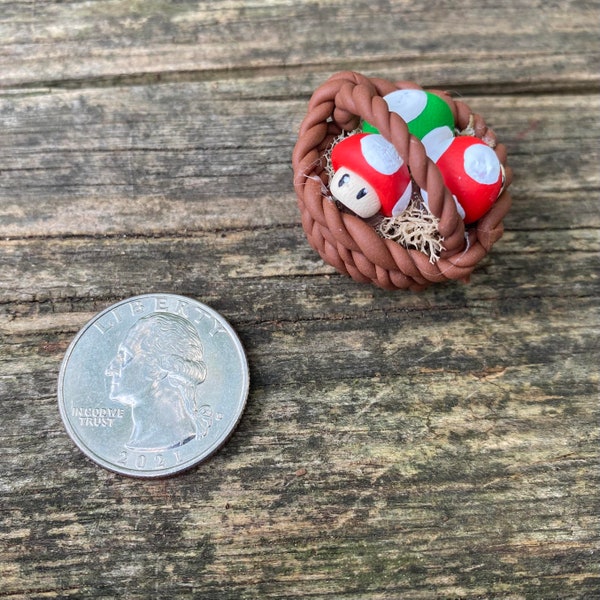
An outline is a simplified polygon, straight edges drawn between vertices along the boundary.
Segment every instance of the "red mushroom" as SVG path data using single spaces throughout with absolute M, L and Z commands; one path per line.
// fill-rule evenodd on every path
M 452 132 L 447 128 L 439 128 L 426 135 L 422 140 L 428 155 L 437 165 L 444 179 L 445 184 L 454 196 L 458 209 L 466 224 L 473 223 L 487 213 L 502 191 L 504 178 L 502 166 L 494 150 L 479 138 L 465 135 L 453 137 Z
M 330 156 L 334 174 L 330 182 L 330 190 L 334 198 L 362 218 L 369 218 L 381 211 L 384 216 L 398 215 L 406 209 L 411 198 L 412 188 L 410 173 L 392 144 L 379 134 L 358 133 L 345 138 L 335 145 Z

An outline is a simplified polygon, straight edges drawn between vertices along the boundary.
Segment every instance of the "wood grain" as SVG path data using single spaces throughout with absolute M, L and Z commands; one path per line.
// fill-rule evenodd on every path
M 0 13 L 0 591 L 0 598 L 396 599 L 593 599 L 600 591 L 598 502 L 599 154 L 598 2 L 518 3 L 510 1 L 451 3 L 235 1 L 195 2 L 56 1 L 3 1 Z M 435 286 L 421 294 L 385 292 L 339 276 L 310 249 L 303 235 L 292 187 L 291 152 L 311 91 L 333 72 L 343 68 L 450 89 L 486 118 L 506 145 L 515 175 L 506 234 L 472 276 L 472 283 Z M 192 471 L 165 481 L 138 481 L 111 474 L 84 458 L 66 435 L 56 406 L 56 380 L 65 349 L 78 331 L 96 312 L 125 297 L 157 290 L 188 295 L 219 310 L 237 330 L 249 356 L 252 382 L 248 407 L 234 436 L 218 454 Z
M 597 2 L 528 3 L 519 5 L 508 0 L 465 4 L 459 9 L 448 3 L 418 3 L 378 0 L 369 3 L 332 1 L 325 3 L 282 1 L 243 3 L 224 0 L 205 3 L 156 0 L 132 5 L 128 0 L 98 0 L 91 2 L 11 1 L 3 3 L 1 57 L 0 68 L 8 86 L 37 86 L 41 84 L 77 85 L 82 81 L 101 82 L 110 85 L 130 77 L 151 76 L 161 78 L 237 70 L 288 69 L 306 71 L 305 67 L 327 73 L 350 66 L 359 70 L 403 67 L 403 72 L 426 83 L 436 82 L 469 85 L 534 89 L 540 86 L 580 87 L 592 83 L 600 61 L 593 24 L 597 21 Z M 459 75 L 448 80 L 451 71 Z

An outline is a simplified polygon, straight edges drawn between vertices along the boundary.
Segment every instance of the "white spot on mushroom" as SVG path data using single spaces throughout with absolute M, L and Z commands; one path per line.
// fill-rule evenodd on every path
M 396 216 L 400 214 L 405 211 L 408 206 L 411 199 L 412 193 L 412 183 L 409 181 L 407 186 L 404 190 L 401 196 L 393 207 L 392 210 L 392 216 Z
M 466 148 L 464 155 L 464 170 L 471 178 L 479 183 L 489 185 L 496 183 L 501 175 L 501 168 L 499 160 L 493 149 L 484 144 L 477 144 Z
M 434 129 L 423 137 L 422 142 L 425 147 L 427 156 L 434 162 L 437 162 L 439 158 L 448 148 L 452 143 L 454 136 L 452 131 L 448 126 L 443 126 Z
M 423 111 L 427 104 L 427 95 L 424 90 L 404 89 L 392 92 L 383 97 L 388 105 L 389 110 L 398 114 L 402 117 L 404 121 L 408 123 L 418 117 Z
M 403 163 L 397 152 L 392 144 L 379 134 L 372 134 L 361 138 L 361 152 L 366 162 L 375 170 L 385 175 L 390 175 L 398 171 Z
M 465 220 L 466 213 L 463 207 L 458 200 L 456 196 L 452 194 L 456 207 L 458 213 L 461 219 Z M 428 192 L 424 189 L 420 190 L 424 205 L 428 208 L 426 209 L 430 211 L 428 200 Z

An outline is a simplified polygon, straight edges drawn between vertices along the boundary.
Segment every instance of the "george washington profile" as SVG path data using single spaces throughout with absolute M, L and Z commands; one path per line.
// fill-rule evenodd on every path
M 133 426 L 127 447 L 134 450 L 155 451 L 177 448 L 198 437 L 204 436 L 212 423 L 213 413 L 207 405 L 199 405 L 198 388 L 206 377 L 206 365 L 203 359 L 203 347 L 197 331 L 187 319 L 170 313 L 154 313 L 141 318 L 130 328 L 105 372 L 111 379 L 110 398 L 130 407 Z

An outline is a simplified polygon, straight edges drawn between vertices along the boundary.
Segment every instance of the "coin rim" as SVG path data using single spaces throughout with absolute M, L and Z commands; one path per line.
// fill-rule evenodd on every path
M 226 444 L 238 426 L 246 407 L 249 393 L 250 376 L 247 358 L 244 348 L 236 332 L 227 320 L 219 313 L 209 306 L 193 298 L 177 294 L 156 292 L 138 295 L 127 298 L 110 305 L 98 313 L 82 326 L 69 345 L 62 360 L 57 383 L 57 395 L 59 411 L 65 428 L 70 438 L 84 455 L 97 464 L 108 470 L 118 474 L 143 479 L 165 478 L 179 474 L 190 469 L 211 457 Z M 122 468 L 102 457 L 86 445 L 70 422 L 65 406 L 64 380 L 70 358 L 78 342 L 93 324 L 109 312 L 122 305 L 138 300 L 157 297 L 166 297 L 195 303 L 219 322 L 228 332 L 240 357 L 243 377 L 240 397 L 241 401 L 235 419 L 224 437 L 216 441 L 208 450 L 180 465 L 158 471 L 142 471 L 126 468 Z

